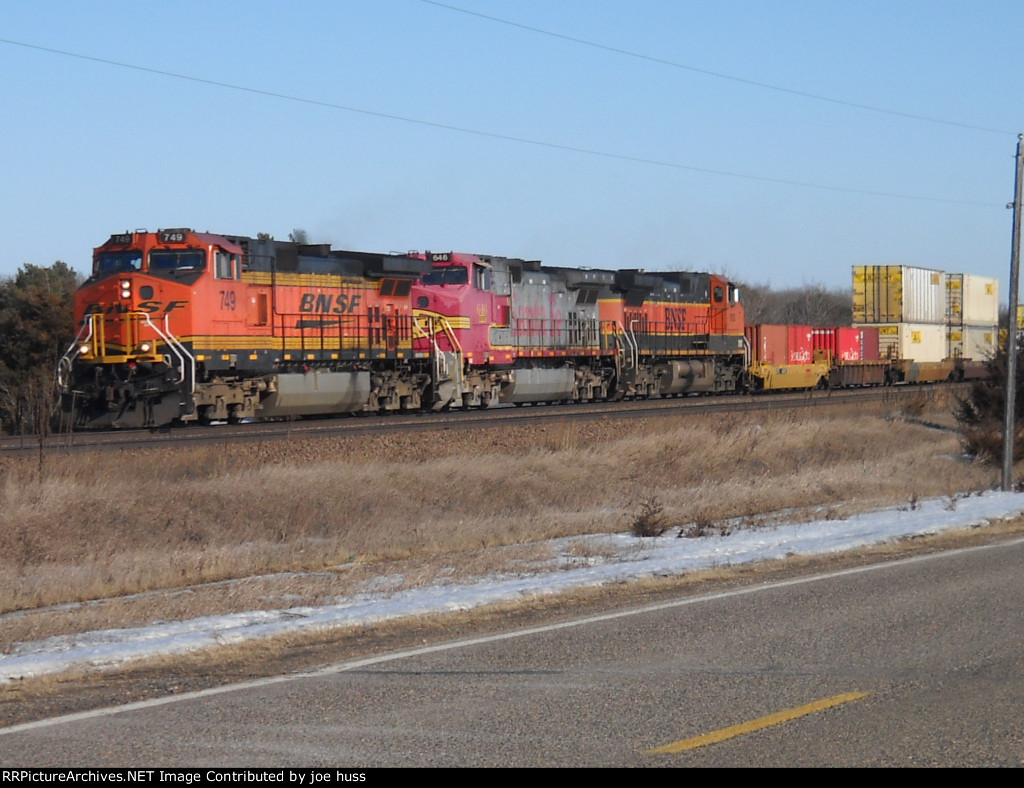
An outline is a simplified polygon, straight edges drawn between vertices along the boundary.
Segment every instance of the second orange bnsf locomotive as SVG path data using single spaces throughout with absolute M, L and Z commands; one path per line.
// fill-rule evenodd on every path
M 94 252 L 92 274 L 75 296 L 78 335 L 60 362 L 58 373 L 64 413 L 74 427 L 156 427 L 176 422 L 284 418 L 322 414 L 408 410 L 720 392 L 744 389 L 747 360 L 743 312 L 735 285 L 712 274 L 551 268 L 532 261 L 454 253 L 390 255 L 343 251 L 317 245 L 172 229 L 115 234 Z

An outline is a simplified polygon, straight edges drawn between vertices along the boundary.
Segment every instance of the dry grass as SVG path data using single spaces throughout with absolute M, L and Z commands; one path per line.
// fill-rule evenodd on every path
M 293 440 L 260 445 L 49 456 L 41 479 L 38 462 L 5 460 L 0 488 L 0 613 L 276 573 L 305 573 L 79 607 L 65 614 L 68 623 L 37 626 L 30 615 L 3 616 L 0 626 L 4 642 L 75 628 L 296 604 L 312 604 L 384 581 L 408 587 L 440 575 L 458 577 L 528 562 L 543 548 L 532 544 L 553 537 L 625 531 L 657 501 L 659 526 L 714 525 L 738 517 L 755 526 L 765 513 L 788 510 L 819 513 L 824 506 L 841 516 L 865 507 L 990 487 L 994 470 L 959 460 L 959 438 L 954 434 L 852 408 L 807 416 L 792 412 L 702 418 L 678 417 L 576 426 L 538 426 L 383 437 L 372 443 L 348 439 Z M 944 413 L 948 404 L 930 404 Z

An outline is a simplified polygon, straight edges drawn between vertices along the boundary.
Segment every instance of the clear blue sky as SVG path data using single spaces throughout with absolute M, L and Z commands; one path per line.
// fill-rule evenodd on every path
M 59 258 L 86 272 L 92 248 L 117 231 L 178 226 L 235 234 L 307 232 L 311 240 L 367 251 L 456 250 L 540 259 L 554 265 L 710 270 L 778 288 L 812 283 L 848 288 L 851 264 L 900 263 L 1000 277 L 1004 302 L 1009 263 L 1016 134 L 1024 131 L 1021 73 L 1024 1 L 1005 0 L 449 0 L 460 11 L 422 0 L 296 0 L 292 2 L 7 0 L 0 12 L 0 169 L 0 277 L 27 263 L 49 265 Z

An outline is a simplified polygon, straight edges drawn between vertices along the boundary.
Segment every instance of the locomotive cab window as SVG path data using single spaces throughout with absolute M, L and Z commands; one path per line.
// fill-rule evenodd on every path
M 491 280 L 491 270 L 482 266 L 474 266 L 474 285 L 478 290 L 490 292 Z
M 185 250 L 154 250 L 150 252 L 149 261 L 149 269 L 153 272 L 197 271 L 205 269 L 205 258 L 204 251 L 200 249 L 187 249 Z
M 469 273 L 466 267 L 459 266 L 453 266 L 442 268 L 435 268 L 429 273 L 423 276 L 422 282 L 427 285 L 463 285 L 468 284 L 469 278 Z
M 724 290 L 722 286 L 716 286 L 713 291 L 715 303 L 722 303 L 724 299 Z
M 237 260 L 237 255 L 232 255 L 219 249 L 215 251 L 215 277 L 218 279 L 237 279 L 238 275 L 237 271 L 238 267 Z
M 399 297 L 406 297 L 411 293 L 412 280 L 406 280 L 385 278 L 381 280 L 379 292 L 380 296 Z
M 94 274 L 100 276 L 118 272 L 126 272 L 139 271 L 142 266 L 142 252 L 135 250 L 128 251 L 106 252 L 98 254 L 94 263 Z

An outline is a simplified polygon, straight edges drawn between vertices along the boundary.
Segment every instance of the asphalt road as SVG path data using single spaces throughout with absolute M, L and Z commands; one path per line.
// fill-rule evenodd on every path
M 333 665 L 316 671 L 125 708 L 0 730 L 0 764 L 8 766 L 327 766 L 331 767 L 426 766 L 1024 766 L 1024 540 L 1017 540 L 676 600 L 466 641 L 445 643 Z

